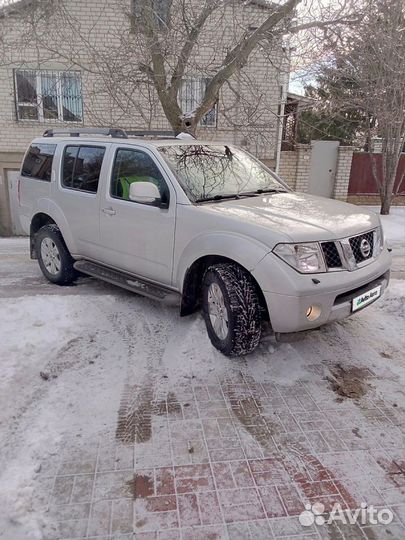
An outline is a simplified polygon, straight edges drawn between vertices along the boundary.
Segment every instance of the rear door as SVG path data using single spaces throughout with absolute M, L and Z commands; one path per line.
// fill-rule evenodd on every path
M 22 227 L 25 233 L 29 235 L 32 215 L 37 202 L 41 199 L 48 198 L 51 190 L 51 183 L 54 157 L 57 146 L 56 144 L 38 143 L 33 142 L 30 146 L 24 158 L 19 177 L 19 183 L 17 197 L 19 201 L 19 216 Z
M 146 148 L 123 144 L 114 145 L 112 163 L 106 188 L 102 197 L 100 211 L 100 222 L 101 242 L 103 246 L 103 261 L 109 265 L 166 285 L 171 285 L 171 278 L 175 228 L 176 198 L 174 189 L 164 170 L 151 151 Z M 150 181 L 157 185 L 162 200 L 166 203 L 164 208 L 154 203 L 140 203 L 129 200 L 129 187 L 131 182 Z
M 66 142 L 61 149 L 61 161 L 59 179 L 55 200 L 62 210 L 66 218 L 77 248 L 76 255 L 80 255 L 97 260 L 100 256 L 100 241 L 99 214 L 101 185 L 106 176 L 108 167 L 105 157 L 110 144 L 93 142 L 85 143 L 72 143 Z

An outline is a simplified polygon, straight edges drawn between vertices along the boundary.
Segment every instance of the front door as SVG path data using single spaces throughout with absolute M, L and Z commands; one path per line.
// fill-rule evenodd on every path
M 112 168 L 106 191 L 101 202 L 100 213 L 100 230 L 103 253 L 102 262 L 111 266 L 166 285 L 171 285 L 172 263 L 174 244 L 176 201 L 175 192 L 160 165 L 156 162 L 153 153 L 144 148 L 121 145 L 115 148 Z M 138 181 L 155 183 L 159 190 L 162 201 L 154 203 L 141 203 L 130 200 L 129 193 L 131 184 Z

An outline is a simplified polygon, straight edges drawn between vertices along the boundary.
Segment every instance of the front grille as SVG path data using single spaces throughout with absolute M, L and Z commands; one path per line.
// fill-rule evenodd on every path
M 372 231 L 367 233 L 357 236 L 350 238 L 349 241 L 356 263 L 360 263 L 373 257 L 373 253 L 374 245 L 374 235 Z
M 327 268 L 342 268 L 342 261 L 337 248 L 335 242 L 322 242 L 322 248 Z

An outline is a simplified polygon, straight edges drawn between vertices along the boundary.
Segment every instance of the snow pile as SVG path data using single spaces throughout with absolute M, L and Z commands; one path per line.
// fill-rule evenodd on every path
M 392 246 L 400 244 L 403 245 L 405 244 L 405 207 L 391 207 L 390 214 L 388 215 L 379 215 L 379 207 L 372 207 L 368 207 L 368 209 L 378 214 L 381 220 L 384 232 L 385 237 Z

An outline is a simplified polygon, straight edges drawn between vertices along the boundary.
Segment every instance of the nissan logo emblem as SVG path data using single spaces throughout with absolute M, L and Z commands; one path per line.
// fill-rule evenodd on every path
M 371 252 L 371 246 L 368 240 L 364 238 L 361 240 L 360 247 L 360 251 L 362 255 L 365 259 L 369 257 Z

